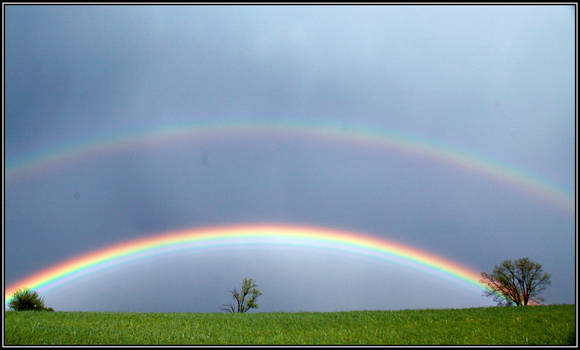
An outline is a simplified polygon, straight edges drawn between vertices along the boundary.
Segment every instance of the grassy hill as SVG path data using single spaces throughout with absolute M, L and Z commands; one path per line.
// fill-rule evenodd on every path
M 274 344 L 287 345 L 301 344 L 306 345 L 574 345 L 576 328 L 575 305 L 552 305 L 529 307 L 504 307 L 386 311 L 375 311 L 276 313 L 255 313 L 237 314 L 215 313 L 137 313 L 87 312 L 5 312 L 5 345 L 110 345 L 117 344 L 132 345 L 136 344 L 185 345 L 197 344 L 218 345 Z

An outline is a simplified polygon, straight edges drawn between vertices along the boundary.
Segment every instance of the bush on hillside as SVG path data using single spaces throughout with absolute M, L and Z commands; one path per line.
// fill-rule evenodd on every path
M 54 308 L 48 308 L 44 305 L 44 301 L 42 297 L 40 297 L 36 291 L 32 291 L 29 289 L 20 289 L 13 295 L 12 299 L 9 304 L 10 308 L 15 311 L 54 311 Z

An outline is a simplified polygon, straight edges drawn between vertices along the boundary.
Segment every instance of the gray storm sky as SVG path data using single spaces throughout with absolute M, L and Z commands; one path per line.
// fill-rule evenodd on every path
M 5 165 L 85 142 L 173 125 L 247 122 L 350 125 L 426 140 L 461 152 L 478 155 L 554 184 L 572 196 L 575 192 L 575 133 L 574 6 L 566 6 L 62 6 L 4 6 L 5 14 Z M 9 284 L 43 268 L 81 254 L 126 240 L 178 229 L 218 225 L 265 222 L 326 227 L 363 232 L 422 249 L 480 271 L 489 271 L 502 260 L 528 256 L 552 275 L 552 284 L 545 293 L 547 303 L 575 303 L 575 216 L 554 206 L 544 198 L 512 185 L 435 160 L 363 145 L 290 135 L 251 134 L 192 139 L 89 156 L 5 182 L 5 284 Z M 433 275 L 336 253 L 279 247 L 265 250 L 252 248 L 170 255 L 95 274 L 46 292 L 46 303 L 58 310 L 169 311 L 215 312 L 229 300 L 228 290 L 238 285 L 244 276 L 254 277 L 263 290 L 259 311 L 316 311 L 487 306 L 493 301 Z

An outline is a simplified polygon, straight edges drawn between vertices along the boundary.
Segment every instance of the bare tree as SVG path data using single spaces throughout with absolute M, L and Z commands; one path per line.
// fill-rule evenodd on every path
M 250 309 L 254 308 L 256 309 L 259 307 L 255 300 L 263 293 L 257 289 L 257 285 L 253 278 L 244 278 L 242 284 L 241 290 L 239 293 L 235 288 L 230 291 L 234 300 L 233 304 L 223 304 L 222 310 L 228 312 L 232 313 L 239 312 L 241 313 L 246 312 Z
M 529 304 L 537 304 L 545 299 L 538 295 L 551 283 L 549 274 L 543 273 L 541 265 L 531 261 L 526 257 L 515 260 L 513 263 L 511 260 L 504 260 L 501 264 L 494 267 L 493 273 L 489 274 L 484 272 L 481 273 L 482 278 L 481 282 L 487 285 L 488 289 L 483 293 L 487 296 L 492 296 L 498 304 L 507 306 L 515 304 L 517 306 L 526 306 Z

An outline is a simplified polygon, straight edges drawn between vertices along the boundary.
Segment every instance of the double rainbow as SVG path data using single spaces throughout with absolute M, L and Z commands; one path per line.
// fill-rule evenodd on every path
M 164 254 L 186 251 L 243 246 L 294 246 L 327 250 L 356 255 L 381 261 L 409 266 L 431 274 L 440 275 L 460 284 L 465 288 L 470 288 L 479 291 L 486 290 L 486 286 L 480 282 L 480 276 L 476 271 L 433 254 L 394 242 L 355 232 L 348 232 L 325 228 L 283 225 L 252 224 L 248 225 L 214 227 L 190 229 L 160 234 L 125 242 L 79 256 L 34 274 L 12 284 L 5 289 L 5 305 L 7 306 L 18 289 L 27 288 L 41 292 L 75 279 L 83 277 L 104 269 L 121 265 L 128 262 L 140 260 Z
M 127 148 L 168 143 L 185 139 L 194 139 L 224 137 L 231 134 L 240 135 L 246 134 L 257 138 L 266 134 L 280 133 L 294 136 L 311 137 L 318 139 L 380 147 L 420 157 L 424 157 L 438 161 L 497 180 L 538 196 L 569 213 L 575 213 L 574 193 L 566 190 L 557 185 L 479 155 L 464 152 L 432 142 L 400 134 L 383 132 L 377 129 L 347 126 L 325 123 L 294 123 L 237 122 L 231 123 L 197 124 L 179 124 L 164 126 L 149 130 L 123 134 L 107 138 L 99 138 L 92 141 L 66 145 L 60 148 L 24 157 L 6 164 L 6 181 L 14 180 L 26 174 L 40 173 L 42 169 L 64 163 L 71 162 L 97 154 L 122 151 Z

